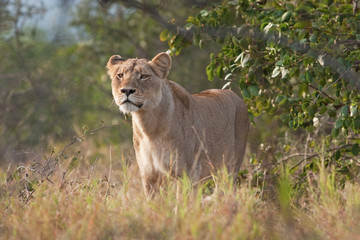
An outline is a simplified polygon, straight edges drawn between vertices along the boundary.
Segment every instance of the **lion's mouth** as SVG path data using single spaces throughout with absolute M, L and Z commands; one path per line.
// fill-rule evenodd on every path
M 136 104 L 128 99 L 127 99 L 120 104 L 122 105 L 128 103 L 129 103 L 139 108 L 140 108 L 144 105 L 142 104 Z

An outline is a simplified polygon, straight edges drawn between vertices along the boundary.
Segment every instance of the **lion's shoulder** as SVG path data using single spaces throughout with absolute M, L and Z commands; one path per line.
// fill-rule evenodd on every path
M 169 81 L 171 90 L 173 91 L 171 92 L 175 95 L 176 99 L 178 99 L 185 108 L 188 109 L 190 106 L 190 100 L 191 96 L 189 92 L 184 88 L 178 84 L 172 81 Z

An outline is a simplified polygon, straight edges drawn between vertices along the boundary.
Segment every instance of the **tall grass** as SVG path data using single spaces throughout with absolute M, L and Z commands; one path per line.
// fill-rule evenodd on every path
M 300 192 L 294 185 L 286 167 L 273 186 L 262 184 L 256 187 L 245 180 L 234 189 L 234 185 L 224 170 L 217 172 L 210 181 L 194 187 L 185 175 L 180 181 L 180 196 L 177 197 L 176 180 L 167 179 L 154 199 L 147 201 L 144 195 L 136 164 L 130 164 L 123 156 L 120 160 L 100 161 L 88 166 L 80 165 L 66 173 L 65 180 L 62 171 L 55 172 L 48 181 L 39 182 L 39 178 L 23 171 L 17 171 L 18 176 L 14 177 L 14 171 L 0 171 L 0 239 L 7 239 L 360 239 L 360 185 L 353 183 L 346 183 L 345 188 L 339 190 L 334 183 L 334 175 L 319 162 L 319 173 L 309 177 L 307 187 Z M 211 201 L 204 201 L 209 192 L 213 192 Z M 273 192 L 273 194 L 263 194 L 264 190 Z

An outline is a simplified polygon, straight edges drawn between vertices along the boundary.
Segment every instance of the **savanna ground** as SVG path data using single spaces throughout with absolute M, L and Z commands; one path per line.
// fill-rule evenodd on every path
M 153 200 L 147 201 L 144 195 L 137 166 L 130 146 L 110 146 L 94 158 L 73 150 L 77 147 L 69 146 L 66 150 L 40 157 L 33 154 L 33 160 L 26 164 L 4 168 L 0 173 L 0 209 L 1 213 L 0 224 L 0 239 L 7 239 L 360 239 L 360 184 L 347 182 L 343 188 L 336 187 L 335 178 L 320 159 L 318 167 L 319 172 L 306 175 L 306 184 L 296 188 L 288 168 L 284 165 L 278 177 L 254 181 L 253 170 L 243 171 L 235 190 L 224 169 L 214 174 L 212 179 L 197 184 L 194 188 L 187 177 L 179 180 L 181 184 L 180 198 L 176 199 L 176 181 L 170 178 L 166 178 L 159 194 Z M 204 198 L 213 193 L 213 200 L 204 202 Z M 249 157 L 245 157 L 244 168 L 248 166 Z M 178 213 L 174 214 L 177 207 Z

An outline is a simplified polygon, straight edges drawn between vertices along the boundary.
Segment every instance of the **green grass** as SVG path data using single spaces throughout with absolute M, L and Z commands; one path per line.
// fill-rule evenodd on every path
M 181 181 L 180 197 L 176 198 L 176 183 L 173 179 L 166 181 L 158 195 L 152 201 L 146 201 L 142 188 L 136 164 L 128 164 L 123 157 L 122 161 L 112 161 L 112 165 L 99 161 L 91 171 L 91 165 L 80 165 L 66 173 L 65 180 L 62 179 L 63 172 L 59 170 L 53 173 L 50 180 L 39 183 L 40 176 L 32 172 L 18 171 L 18 177 L 9 178 L 14 172 L 0 171 L 0 239 L 7 239 L 360 239 L 360 185 L 348 182 L 343 189 L 335 188 L 334 177 L 327 169 L 320 167 L 320 172 L 309 177 L 307 187 L 300 191 L 294 188 L 289 173 L 285 170 L 273 185 L 262 184 L 256 187 L 245 179 L 235 190 L 225 171 L 220 171 L 213 177 L 212 184 L 203 184 L 194 188 L 185 176 Z M 217 186 L 212 201 L 204 203 L 203 200 L 212 189 L 208 188 L 213 185 Z M 177 206 L 178 213 L 174 214 Z

